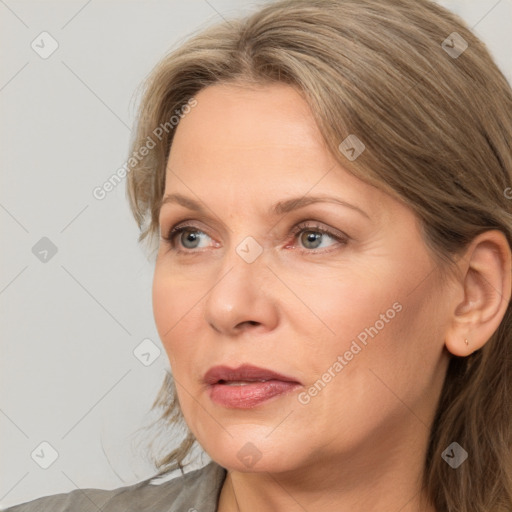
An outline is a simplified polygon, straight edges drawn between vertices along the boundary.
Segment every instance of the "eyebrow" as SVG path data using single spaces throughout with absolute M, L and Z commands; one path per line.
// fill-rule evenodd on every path
M 269 210 L 269 215 L 279 216 L 315 203 L 329 203 L 336 204 L 350 208 L 358 212 L 369 219 L 369 215 L 362 209 L 339 198 L 332 196 L 318 195 L 316 196 L 304 196 L 280 201 L 271 206 Z M 178 204 L 188 209 L 204 214 L 206 214 L 206 208 L 195 200 L 178 193 L 175 193 L 164 196 L 160 204 L 160 209 L 163 205 L 170 204 Z

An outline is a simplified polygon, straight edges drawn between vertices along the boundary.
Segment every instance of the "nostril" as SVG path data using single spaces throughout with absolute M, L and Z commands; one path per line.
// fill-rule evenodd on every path
M 238 328 L 242 328 L 248 326 L 246 325 L 251 325 L 255 326 L 260 325 L 260 322 L 254 321 L 243 321 L 237 325 Z

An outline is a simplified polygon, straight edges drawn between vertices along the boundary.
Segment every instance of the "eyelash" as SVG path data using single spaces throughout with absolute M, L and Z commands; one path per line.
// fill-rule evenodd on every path
M 170 249 L 178 253 L 191 255 L 203 251 L 199 251 L 192 249 L 184 250 L 175 247 L 174 240 L 181 233 L 188 231 L 202 233 L 208 236 L 205 232 L 193 225 L 179 225 L 172 228 L 167 235 L 162 238 L 170 247 Z M 332 238 L 342 245 L 346 245 L 349 238 L 346 234 L 339 235 L 331 231 L 316 224 L 314 225 L 308 224 L 303 222 L 294 227 L 291 232 L 295 241 L 298 237 L 298 235 L 304 231 L 317 232 Z M 309 249 L 299 248 L 299 252 L 312 254 L 317 253 L 321 254 L 332 250 L 330 249 L 320 251 L 313 249 Z

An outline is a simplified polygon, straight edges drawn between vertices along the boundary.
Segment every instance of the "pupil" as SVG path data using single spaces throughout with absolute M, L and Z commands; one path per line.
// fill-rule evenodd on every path
M 186 233 L 186 237 L 185 237 L 188 242 L 192 242 L 192 244 L 195 240 L 197 235 L 190 231 Z
M 314 243 L 315 241 L 320 239 L 322 235 L 321 233 L 310 232 L 306 232 L 307 234 L 307 243 Z

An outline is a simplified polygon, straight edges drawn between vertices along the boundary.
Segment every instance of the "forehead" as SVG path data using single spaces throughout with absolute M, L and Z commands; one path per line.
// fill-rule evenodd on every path
M 171 149 L 170 160 L 182 157 L 192 158 L 204 155 L 204 151 L 210 151 L 215 154 L 216 150 L 227 151 L 243 151 L 247 154 L 258 152 L 264 153 L 267 148 L 281 149 L 272 156 L 277 157 L 281 154 L 293 153 L 300 149 L 307 151 L 322 149 L 323 141 L 307 103 L 295 89 L 285 84 L 276 84 L 254 87 L 246 87 L 239 85 L 216 84 L 201 90 L 196 96 L 197 106 L 180 120 Z M 198 152 L 196 148 L 201 148 L 203 152 Z
M 258 197 L 258 201 L 268 199 L 280 200 L 288 196 L 301 196 L 308 193 L 325 194 L 335 191 L 340 192 L 339 196 L 365 206 L 367 210 L 375 209 L 383 200 L 382 193 L 344 170 L 329 152 L 306 101 L 293 87 L 283 84 L 249 87 L 219 84 L 202 89 L 196 96 L 197 106 L 180 120 L 169 155 L 166 180 L 166 194 L 176 192 L 201 198 Z

